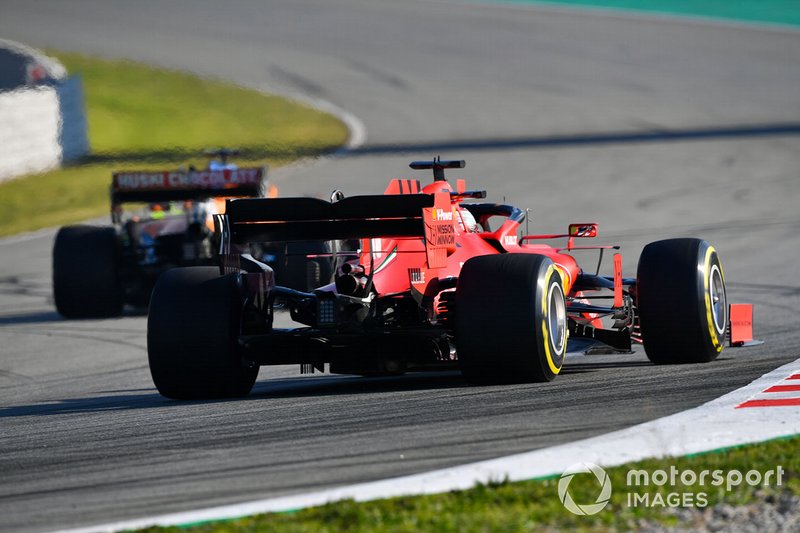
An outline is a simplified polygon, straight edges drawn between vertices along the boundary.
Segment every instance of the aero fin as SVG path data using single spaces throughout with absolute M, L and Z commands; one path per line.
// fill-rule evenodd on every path
M 759 345 L 765 342 L 753 339 L 753 304 L 729 304 L 730 331 L 730 346 L 735 347 L 743 347 Z
M 623 305 L 622 282 L 622 258 L 621 254 L 617 253 L 613 255 L 614 273 L 614 295 L 613 306 L 620 309 Z

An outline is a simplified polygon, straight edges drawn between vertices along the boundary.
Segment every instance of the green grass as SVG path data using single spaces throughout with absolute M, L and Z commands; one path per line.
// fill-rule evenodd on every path
M 708 485 L 633 488 L 638 492 L 661 493 L 663 497 L 672 492 L 707 493 L 709 505 L 724 502 L 736 505 L 759 502 L 782 491 L 800 495 L 800 436 L 789 438 L 683 458 L 649 460 L 607 469 L 614 489 L 610 503 L 604 510 L 593 516 L 576 516 L 565 510 L 557 495 L 558 478 L 511 483 L 501 483 L 437 495 L 395 498 L 363 503 L 345 501 L 289 513 L 267 514 L 235 520 L 174 528 L 148 528 L 147 532 L 175 531 L 192 532 L 339 532 L 470 532 L 562 530 L 579 530 L 606 531 L 635 529 L 640 520 L 650 520 L 675 525 L 675 514 L 661 508 L 628 507 L 626 479 L 629 468 L 643 469 L 651 473 L 661 469 L 668 471 L 673 464 L 679 471 L 691 469 L 697 472 L 704 470 L 758 470 L 763 473 L 780 465 L 785 471 L 782 487 L 751 488 L 741 486 L 730 492 Z M 570 492 L 578 503 L 591 503 L 598 493 L 598 485 L 592 474 L 577 474 L 570 486 Z
M 77 221 L 106 213 L 109 209 L 108 192 L 112 170 L 170 168 L 190 163 L 203 167 L 207 161 L 200 155 L 206 147 L 238 147 L 243 155 L 235 160 L 241 165 L 260 164 L 280 165 L 303 156 L 313 156 L 332 151 L 346 142 L 348 133 L 345 125 L 332 116 L 288 100 L 214 80 L 202 79 L 186 73 L 156 68 L 132 62 L 102 60 L 74 54 L 50 52 L 63 62 L 71 74 L 80 74 L 83 78 L 92 155 L 77 165 L 0 184 L 0 236 Z

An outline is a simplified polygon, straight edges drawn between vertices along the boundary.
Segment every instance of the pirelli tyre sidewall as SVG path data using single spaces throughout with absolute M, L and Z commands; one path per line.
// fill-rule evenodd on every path
M 461 272 L 456 293 L 456 318 L 455 339 L 460 367 L 465 377 L 471 382 L 538 382 L 552 380 L 561 371 L 567 346 L 567 320 L 562 278 L 551 259 L 543 255 L 529 254 L 503 254 L 473 258 L 466 262 Z
M 543 369 L 549 381 L 553 379 L 560 371 L 563 365 L 567 346 L 568 334 L 566 304 L 562 277 L 554 264 L 550 261 L 542 276 L 537 283 L 537 304 L 538 308 L 535 315 L 536 325 L 540 330 L 537 334 L 537 340 L 539 344 L 539 350 L 544 352 L 546 365 Z M 542 278 L 546 282 L 542 288 L 541 284 Z
M 724 273 L 718 253 L 708 242 L 698 239 L 683 238 L 658 241 L 647 245 L 641 254 L 637 275 L 637 305 L 643 342 L 648 357 L 657 364 L 711 362 L 722 352 L 729 322 Z

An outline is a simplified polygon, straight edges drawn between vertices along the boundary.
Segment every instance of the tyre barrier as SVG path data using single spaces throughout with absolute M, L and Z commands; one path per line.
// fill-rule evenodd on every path
M 0 153 L 0 182 L 27 174 L 41 172 L 59 167 L 62 163 L 79 159 L 89 153 L 89 146 L 82 83 L 79 76 L 67 77 L 65 69 L 57 61 L 21 44 L 0 39 L 0 64 L 2 72 L 0 79 L 0 145 L 3 149 Z

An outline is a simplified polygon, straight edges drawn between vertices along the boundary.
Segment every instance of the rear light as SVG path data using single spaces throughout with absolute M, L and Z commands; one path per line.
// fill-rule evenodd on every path
M 322 326 L 327 325 L 332 325 L 336 323 L 336 299 L 327 299 L 321 298 L 318 300 L 317 319 L 318 325 Z

